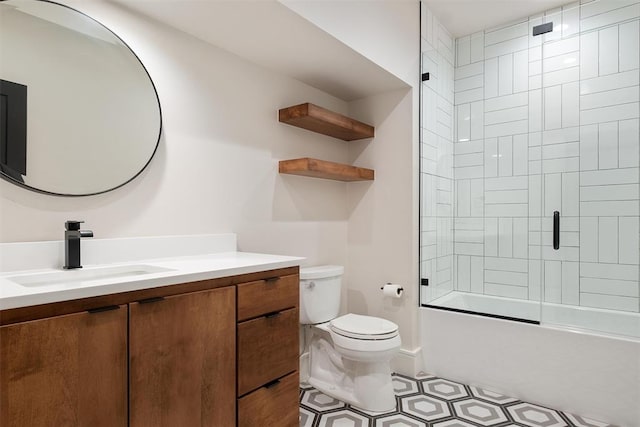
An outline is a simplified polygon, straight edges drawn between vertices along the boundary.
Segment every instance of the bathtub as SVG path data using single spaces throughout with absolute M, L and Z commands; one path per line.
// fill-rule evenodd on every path
M 542 317 L 541 325 L 430 308 L 420 308 L 420 341 L 425 371 L 436 375 L 494 391 L 530 402 L 626 427 L 640 427 L 640 315 L 606 310 L 548 304 L 457 292 L 452 292 L 431 303 L 447 308 L 476 312 L 486 312 L 506 318 L 518 318 L 534 322 Z

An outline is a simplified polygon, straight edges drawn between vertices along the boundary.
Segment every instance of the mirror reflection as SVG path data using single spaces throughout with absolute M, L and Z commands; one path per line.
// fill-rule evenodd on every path
M 87 195 L 105 192 L 123 185 L 139 174 L 152 158 L 157 146 L 161 129 L 160 105 L 154 86 L 144 66 L 128 46 L 106 27 L 78 11 L 56 3 L 34 0 L 5 0 L 0 2 L 0 176 L 32 190 L 61 195 Z

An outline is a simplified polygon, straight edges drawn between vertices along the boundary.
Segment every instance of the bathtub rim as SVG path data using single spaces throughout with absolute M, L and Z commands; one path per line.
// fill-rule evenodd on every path
M 613 314 L 624 316 L 638 316 L 640 320 L 640 313 L 630 312 L 615 312 L 617 311 L 593 307 L 571 306 L 548 302 L 542 302 L 530 300 L 520 300 L 507 298 L 510 302 L 520 304 L 535 304 L 540 306 L 541 320 L 535 320 L 520 318 L 446 306 L 440 306 L 432 303 L 444 297 L 450 297 L 447 299 L 468 297 L 475 298 L 498 299 L 502 300 L 506 298 L 496 296 L 477 294 L 469 292 L 456 291 L 452 291 L 427 304 L 420 304 L 419 308 L 432 309 L 454 312 L 462 314 L 473 315 L 488 318 L 492 318 L 505 321 L 537 325 L 547 328 L 579 334 L 597 336 L 603 338 L 617 339 L 635 343 L 640 343 L 640 334 L 635 335 L 605 331 L 550 321 L 545 321 L 544 310 L 545 306 L 552 308 L 559 309 L 574 310 L 586 312 L 604 312 L 609 315 Z

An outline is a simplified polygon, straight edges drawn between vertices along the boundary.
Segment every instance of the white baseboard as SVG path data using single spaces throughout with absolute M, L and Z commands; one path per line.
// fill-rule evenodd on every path
M 412 350 L 401 348 L 396 356 L 392 359 L 391 364 L 392 371 L 404 375 L 415 377 L 423 370 L 422 353 L 422 348 L 418 347 Z

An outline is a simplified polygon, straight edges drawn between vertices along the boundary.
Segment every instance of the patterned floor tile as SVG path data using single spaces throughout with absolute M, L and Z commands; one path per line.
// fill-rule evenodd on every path
M 433 424 L 433 427 L 477 427 L 473 424 L 471 424 L 465 421 L 457 419 L 453 420 L 450 420 Z
M 519 400 L 514 398 L 513 398 L 502 395 L 498 393 L 487 390 L 484 390 L 477 387 L 470 387 L 473 396 L 477 397 L 481 399 L 493 402 L 499 404 L 504 404 L 516 402 Z
M 593 420 L 583 417 L 565 413 L 565 416 L 577 427 L 615 427 L 610 424 L 598 421 Z
M 484 426 L 491 426 L 509 421 L 501 407 L 493 404 L 475 399 L 469 399 L 453 403 L 456 415 L 460 418 L 475 422 Z
M 424 421 L 419 421 L 401 414 L 393 414 L 395 415 L 384 416 L 386 417 L 375 419 L 375 427 L 427 427 L 427 425 Z
M 412 415 L 420 419 L 431 421 L 442 418 L 447 417 L 451 415 L 446 402 L 440 400 L 426 395 L 419 395 L 401 399 L 401 404 L 402 412 Z
M 464 386 L 464 385 L 443 379 L 437 378 L 433 378 L 422 382 L 424 392 L 447 400 L 453 400 L 469 396 Z
M 320 416 L 318 427 L 369 427 L 369 419 L 347 409 L 341 411 L 322 414 Z
M 300 391 L 300 427 L 494 427 L 616 427 L 609 424 L 531 404 L 493 392 L 443 379 L 422 372 L 418 377 L 412 378 L 402 375 L 393 375 L 393 384 L 396 394 L 397 408 L 384 414 L 361 410 L 324 394 L 307 384 L 302 384 Z
M 305 390 L 301 400 L 301 403 L 306 406 L 317 411 L 325 411 L 332 410 L 345 407 L 345 403 L 342 402 L 332 397 L 328 396 L 317 390 L 312 389 L 310 390 Z
M 368 416 L 371 417 L 378 417 L 391 414 L 394 414 L 398 412 L 398 408 L 396 407 L 389 411 L 383 413 L 370 411 L 364 409 L 356 408 L 355 408 L 350 405 L 349 404 L 349 408 L 354 411 Z
M 301 407 L 300 410 L 300 427 L 312 427 L 314 423 L 316 418 L 316 414 L 305 408 Z
M 553 410 L 539 406 L 527 403 L 521 403 L 506 408 L 516 422 L 532 427 L 565 427 L 569 425 L 566 422 L 562 420 L 559 414 Z
M 401 376 L 393 376 L 393 385 L 396 396 L 402 396 L 419 393 L 419 390 L 417 381 Z

